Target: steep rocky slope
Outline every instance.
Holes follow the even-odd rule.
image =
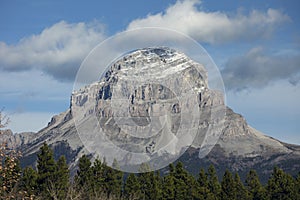
[[[88,138],[92,135],[78,135],[78,131],[87,130],[82,128],[93,117],[98,120],[102,132],[117,146],[126,150],[141,153],[147,157],[156,159],[166,156],[166,154],[183,154],[179,160],[183,161],[190,171],[197,173],[200,166],[206,167],[210,164],[214,164],[218,168],[220,173],[226,168],[236,171],[245,172],[251,168],[258,169],[260,174],[267,178],[274,165],[278,165],[287,171],[294,174],[300,170],[300,146],[284,143],[263,134],[248,125],[243,117],[225,106],[221,93],[209,89],[206,70],[202,65],[193,61],[180,52],[166,48],[147,48],[132,52],[112,64],[100,81],[87,86],[73,93],[71,97],[70,108],[66,111],[52,118],[47,127],[36,133],[29,133],[13,134],[7,130],[0,140],[8,142],[9,146],[19,150],[23,153],[22,165],[34,165],[35,156],[43,142],[50,144],[54,149],[56,158],[64,154],[73,170],[79,157],[83,154],[90,154],[90,149],[83,148],[82,137]],[[196,131],[190,133],[190,140],[184,135],[187,129],[181,128],[180,123]],[[176,138],[178,148],[164,148]],[[128,157],[120,154],[119,162],[128,162]],[[166,120],[163,129],[161,122]],[[103,141],[102,146],[109,145]],[[152,122],[151,130],[147,129]],[[190,144],[186,152],[186,144]],[[163,152],[157,158],[158,152]],[[124,108],[124,100],[127,104]]]

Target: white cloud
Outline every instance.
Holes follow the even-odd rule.
[[[248,14],[238,13],[234,15],[230,15],[223,12],[208,12],[199,10],[197,6],[200,1],[194,0],[186,0],[184,1],[177,1],[177,3],[167,8],[165,12],[163,12],[132,21],[129,25],[127,29],[131,29],[143,27],[161,27],[173,29],[189,35],[199,41],[210,43],[222,43],[244,39],[249,40],[253,38],[265,38],[269,36],[278,25],[290,20],[288,16],[277,10],[271,8],[264,12],[253,10]]]
[[[300,80],[300,52],[289,53],[271,54],[267,54],[262,47],[256,47],[249,50],[246,54],[230,58],[222,71],[223,78],[227,89],[239,90],[251,88],[262,88],[275,81],[281,80],[285,80],[289,81],[293,85],[297,85]],[[281,50],[281,52],[285,52],[285,51]],[[287,50],[286,52],[292,52]]]
[[[0,42],[0,70],[11,71],[16,71],[32,69],[37,69],[45,72],[60,80],[73,80],[79,66],[82,61],[85,57],[92,49],[94,47],[105,38],[103,25],[97,22],[89,23],[77,23],[71,24],[64,21],[61,21],[44,30],[39,34],[24,38],[14,45],[9,45],[3,42]]]

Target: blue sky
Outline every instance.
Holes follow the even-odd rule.
[[[103,1],[38,1],[0,1],[0,107],[5,107],[5,111],[11,118],[10,128],[15,132],[28,131],[36,131],[45,126],[52,116],[66,110],[69,106],[69,101],[75,75],[81,63],[87,54],[100,42],[108,37],[125,30],[148,26],[162,27],[176,30],[190,36],[204,46],[217,65],[223,76],[226,92],[227,104],[237,112],[242,114],[247,120],[250,125],[263,132],[274,137],[287,142],[300,144],[300,106],[299,102],[300,96],[300,18],[299,13],[300,3],[296,0],[285,1],[281,0],[254,1],[250,0],[239,1],[233,0],[224,1],[210,0],[163,1],[159,0]]]

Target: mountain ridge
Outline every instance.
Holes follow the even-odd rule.
[[[214,109],[220,105],[224,105],[224,101],[217,92],[207,89],[207,73],[203,70],[197,74],[188,64],[192,67],[196,63],[179,53],[180,56],[176,57],[172,56],[176,51],[171,50],[165,51],[166,48],[149,48],[144,51],[149,51],[151,56],[136,51],[112,65],[100,81],[87,86],[81,90],[72,93],[69,109],[53,117],[46,127],[35,133],[23,133],[17,134],[7,131],[1,137],[1,141],[7,141],[10,148],[16,149],[22,152],[23,156],[21,162],[23,166],[30,165],[35,165],[35,157],[41,145],[46,141],[53,149],[57,159],[60,155],[65,155],[72,171],[76,170],[76,163],[81,155],[90,153],[84,146],[77,132],[78,130],[74,121],[74,106],[80,108],[84,108],[85,112],[82,117],[96,112],[97,118],[107,120],[112,117],[112,113],[107,103],[112,99],[112,87],[116,82],[121,80],[124,84],[127,77],[132,74],[128,73],[133,66],[140,70],[139,74],[144,72],[142,68],[144,62],[152,62],[152,72],[157,70],[156,75],[159,75],[161,65],[169,67],[164,69],[164,73],[160,73],[160,77],[171,76],[179,72],[173,69],[178,69],[180,73],[184,73],[183,77],[187,77],[196,85],[193,89],[200,94],[197,100],[199,106],[203,111],[202,115],[207,117],[207,113],[215,112],[218,113],[219,109]],[[271,173],[271,169],[276,165],[280,166],[288,172],[294,175],[300,167],[300,145],[294,145],[285,143],[265,135],[248,125],[244,117],[227,107],[224,108],[225,113],[224,118],[220,118],[222,122],[222,126],[217,125],[215,130],[220,132],[218,140],[212,147],[201,146],[204,140],[203,135],[196,135],[195,139],[191,145],[187,150],[178,160],[183,161],[189,171],[197,175],[200,166],[214,164],[221,172],[224,168],[228,168],[233,171],[246,171],[252,168],[257,168],[262,177],[267,177]],[[173,99],[171,92],[165,88],[154,84],[149,84],[144,87],[145,92],[143,94],[143,88],[137,88],[137,94],[127,95],[132,104],[132,108],[138,109],[142,112],[141,106],[144,101]],[[209,125],[214,123],[213,119],[203,118],[198,128],[205,131]],[[161,87],[164,96],[159,96],[160,93],[149,93],[150,89],[156,89]],[[148,117],[146,117],[137,123],[146,123]],[[138,149],[147,153],[149,149]],[[206,155],[205,148],[211,151]],[[111,126],[106,128],[110,131],[113,130]],[[174,112],[179,110],[175,106]],[[133,116],[138,114],[132,111]],[[201,156],[201,151],[205,153]],[[134,57],[138,54],[139,57]],[[130,69],[123,68],[124,66]],[[139,63],[142,60],[139,67]]]

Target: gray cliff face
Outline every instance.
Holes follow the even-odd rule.
[[[138,50],[129,54],[118,60],[113,64],[109,68],[99,82],[90,85],[77,92],[72,93],[71,103],[72,115],[76,116],[75,121],[82,138],[90,138],[94,137],[94,141],[102,140],[96,138],[97,133],[92,131],[98,127],[91,127],[93,117],[96,116],[102,131],[108,139],[110,141],[92,144],[94,146],[100,146],[107,149],[111,146],[110,142],[125,151],[141,154],[146,159],[160,159],[162,155],[177,155],[183,153],[186,148],[192,144],[194,136],[197,135],[198,141],[204,141],[206,130],[209,125],[214,123],[210,119],[211,112],[212,114],[220,104],[224,107],[224,102],[222,96],[217,92],[209,90],[207,82],[207,74],[205,68],[200,64],[193,61],[183,54],[167,48],[152,48]],[[117,152],[113,155],[116,156],[120,164],[128,165],[130,155],[121,152]],[[203,132],[197,129],[201,124]],[[126,156],[126,160],[121,160]],[[109,164],[109,158],[106,157]]]
[[[18,134],[13,134],[13,132],[11,130],[7,129],[5,130],[0,130],[1,141],[4,141],[7,145],[8,148],[13,149],[19,147],[19,146],[24,145],[30,142],[34,137],[34,133],[30,132],[26,132]]]
[[[242,156],[246,157],[267,156],[271,155],[275,153],[285,153],[287,154],[293,152],[289,148],[285,147],[285,145],[278,141],[262,134],[262,133],[249,126],[244,118],[240,115],[235,113],[229,108],[227,108],[226,113],[225,125],[218,143],[223,149],[226,149],[227,156],[231,155]]]
[[[131,151],[147,153],[152,153],[166,145],[175,137],[180,133],[180,128],[184,128],[188,125],[193,128],[197,128],[198,124],[190,124],[190,114],[185,111],[190,111],[196,106],[202,104],[202,98],[206,98],[208,93],[207,76],[206,72],[203,66],[191,60],[183,54],[169,49],[143,49],[130,54],[124,57],[112,65],[103,78],[103,86],[98,94],[95,112],[100,122],[100,126],[108,133],[110,140],[114,140],[116,144],[127,150]],[[191,89],[195,98],[191,98],[187,100],[191,95]],[[164,124],[169,128],[163,129]],[[186,104],[181,104],[182,100]],[[167,115],[167,119],[163,118]],[[151,125],[151,130],[148,129]],[[125,142],[126,146],[122,145]]]
[[[300,162],[300,151],[298,146],[289,145],[264,135],[248,125],[243,117],[224,106],[224,101],[221,92],[210,90],[207,81],[207,74],[205,68],[200,64],[193,61],[183,54],[174,50],[166,48],[147,48],[132,52],[111,65],[104,76],[97,82],[87,86],[78,91],[72,93],[70,106],[68,110],[52,118],[47,127],[36,133],[26,133],[16,134],[6,131],[1,136],[0,140],[7,142],[10,147],[21,150],[23,155],[23,163],[34,165],[35,156],[43,142],[47,142],[54,148],[56,156],[66,154],[73,169],[81,154],[90,154],[84,147],[78,135],[74,120],[75,113],[80,122],[88,119],[92,116],[96,116],[99,121],[101,127],[115,144],[127,150],[150,154],[163,146],[179,133],[179,123],[183,123],[198,129],[190,149],[181,158],[185,163],[196,168],[201,163],[208,162],[218,165],[225,165],[225,162],[236,171],[249,169],[263,162],[266,168],[272,165],[292,162],[285,168],[292,171]],[[138,135],[131,135],[126,133],[131,132],[139,134],[151,134],[147,129],[147,124],[154,123],[153,130],[159,131],[163,115],[167,116],[166,124],[170,131],[166,134],[161,130],[160,134],[154,135],[146,139],[139,139]],[[192,123],[187,120],[192,113],[183,112],[196,108],[201,111],[197,123]],[[133,121],[126,120],[128,116],[124,116],[124,105],[128,108],[128,112]],[[191,91],[196,98],[184,99],[189,97]],[[212,142],[215,138],[219,138],[216,145]],[[213,150],[206,156],[205,151]],[[133,122],[140,126],[132,126]],[[185,104],[179,104],[184,100]],[[125,141],[126,147],[122,146]],[[265,173],[270,172],[266,169]],[[141,80],[144,84],[140,84]]]

